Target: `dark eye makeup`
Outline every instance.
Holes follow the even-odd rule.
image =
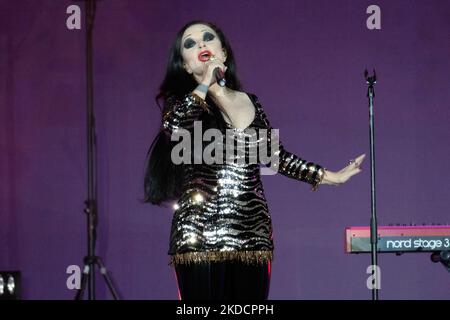
[[[190,38],[188,38],[184,43],[184,48],[188,49],[192,48],[195,44],[195,41]],[[203,35],[203,41],[210,41],[214,39],[215,37],[212,33],[208,32],[205,32]]]
[[[187,39],[184,43],[184,48],[188,49],[193,47],[195,45],[195,41],[194,41],[191,39]]]
[[[204,35],[204,41],[210,41],[214,39],[215,37],[212,33],[208,32],[205,32]]]

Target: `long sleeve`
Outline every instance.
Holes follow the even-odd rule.
[[[166,132],[170,134],[177,130],[181,128],[188,130],[192,129],[194,122],[198,119],[201,114],[207,110],[206,103],[199,97],[192,93],[187,93],[182,100],[177,99],[170,97],[167,101],[167,105],[164,111],[163,116],[163,127]]]
[[[312,191],[316,191],[323,178],[325,168],[324,168],[318,164],[308,161],[286,150],[279,139],[278,150],[271,151],[271,156],[278,156],[278,168],[272,168],[277,170],[277,172],[285,176],[305,182],[312,185]],[[256,100],[256,104],[259,109],[260,115],[268,132],[267,137],[267,145],[270,150],[272,136],[271,131],[273,129],[261,105],[258,101],[255,95]]]

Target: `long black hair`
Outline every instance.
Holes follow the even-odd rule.
[[[227,87],[234,90],[241,90],[241,85],[236,74],[236,65],[232,49],[228,41],[221,30],[213,23],[198,20],[187,23],[177,34],[175,40],[170,49],[165,78],[159,88],[159,92],[155,98],[156,103],[160,108],[163,114],[168,106],[168,99],[176,99],[180,100],[187,94],[193,91],[198,85],[194,77],[183,68],[183,59],[181,53],[181,43],[182,37],[186,29],[193,25],[198,24],[206,25],[215,31],[226,53],[227,58],[224,64],[228,67],[225,76]],[[182,183],[184,178],[183,169],[183,165],[174,165],[171,159],[171,151],[174,144],[170,139],[170,135],[161,128],[153,141],[147,153],[146,166],[146,170],[144,180],[144,189],[145,197],[143,201],[159,205],[166,201],[178,198],[181,194]],[[207,96],[206,101],[211,107],[212,114],[204,113],[199,120],[202,121],[202,126],[205,130],[212,127],[220,128],[224,128],[225,121],[221,112],[211,99]],[[161,107],[159,100],[163,100],[163,109]]]

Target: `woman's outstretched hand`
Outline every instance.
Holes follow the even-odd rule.
[[[330,171],[325,169],[325,174],[322,181],[322,184],[340,185],[346,182],[353,176],[361,172],[362,170],[360,167],[366,155],[363,154],[352,160],[351,159],[348,165],[339,171],[335,172]]]

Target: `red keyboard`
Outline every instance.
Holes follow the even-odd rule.
[[[378,226],[378,235],[377,252],[393,252],[397,253],[410,252],[425,252],[446,251],[450,250],[450,225],[426,225],[422,226]],[[345,247],[346,253],[371,253],[370,236],[370,227],[363,226],[346,227],[346,234]]]

